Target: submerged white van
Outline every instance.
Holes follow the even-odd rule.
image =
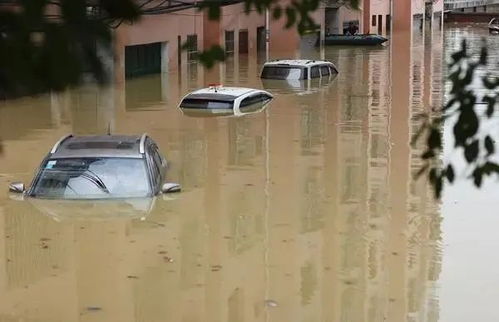
[[[274,60],[265,63],[262,70],[261,75],[261,79],[290,80],[304,80],[316,78],[327,77],[338,73],[336,66],[332,63],[328,61],[312,60]]]
[[[179,105],[183,113],[191,116],[212,114],[214,116],[221,116],[226,115],[241,116],[247,114],[259,112],[273,99],[273,95],[266,91],[257,89],[238,87],[226,87],[219,85],[212,85],[207,88],[199,89],[184,96]]]

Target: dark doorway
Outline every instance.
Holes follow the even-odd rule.
[[[247,54],[248,52],[248,31],[246,30],[240,30],[239,33],[239,54]]]
[[[382,18],[383,16],[382,15],[378,15],[378,34],[380,34],[381,35],[383,31],[382,28],[383,28],[383,24],[382,22],[383,18]]]
[[[128,46],[125,47],[125,77],[131,77],[138,76],[147,74],[160,73],[161,71],[161,43],[156,43],[146,44],[142,45]]]
[[[265,31],[265,27],[262,26],[257,28],[257,52],[265,52],[266,46]]]
[[[390,15],[386,15],[386,22],[385,20],[386,26],[386,33],[388,34],[390,32],[391,28],[391,17]]]

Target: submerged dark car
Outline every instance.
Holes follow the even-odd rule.
[[[103,199],[152,197],[160,193],[180,191],[180,185],[172,183],[165,183],[167,161],[161,154],[156,143],[146,134],[139,136],[109,135],[101,136],[79,136],[67,135],[57,142],[42,162],[36,174],[30,187],[26,190],[23,183],[13,183],[8,187],[11,192],[23,193],[29,197],[47,199]]]

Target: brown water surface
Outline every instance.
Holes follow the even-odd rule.
[[[84,87],[62,93],[0,103],[0,188],[0,253],[0,321],[66,322],[77,321],[183,321],[187,322],[298,321],[358,322],[365,321],[458,321],[453,314],[469,296],[453,300],[459,280],[441,270],[446,248],[442,248],[442,211],[425,182],[412,179],[420,164],[421,147],[410,148],[409,139],[418,126],[412,116],[443,103],[443,59],[455,45],[450,45],[444,54],[443,43],[454,44],[459,35],[473,34],[476,38],[487,33],[478,28],[455,27],[414,36],[412,42],[400,37],[384,48],[329,48],[289,54],[326,59],[336,63],[341,73],[333,79],[295,84],[262,83],[258,76],[260,62],[255,57],[237,56],[210,73],[193,64],[179,74],[146,76],[109,88]],[[182,183],[183,193],[121,205],[89,205],[74,207],[58,203],[13,200],[5,189],[12,180],[30,181],[36,167],[55,141],[65,133],[87,134],[106,133],[109,127],[113,133],[149,133],[157,142],[171,164],[169,180]],[[243,117],[201,118],[184,116],[176,106],[180,98],[190,90],[209,84],[218,73],[224,84],[266,88],[276,96],[265,111]],[[438,286],[440,275],[445,281],[441,298]],[[493,321],[491,313],[479,321]],[[454,207],[443,213],[452,218]]]

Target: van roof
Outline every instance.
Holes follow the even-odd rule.
[[[275,60],[269,61],[264,64],[264,66],[281,66],[285,65],[293,67],[306,67],[318,65],[323,64],[332,64],[332,63],[328,61],[316,60],[312,60],[300,59],[290,60],[285,59],[281,60]]]
[[[217,87],[213,87],[203,88],[190,93],[185,98],[209,99],[232,100],[238,97],[246,94],[252,92],[262,92],[262,90],[249,88],[239,87],[228,87],[221,86]]]

